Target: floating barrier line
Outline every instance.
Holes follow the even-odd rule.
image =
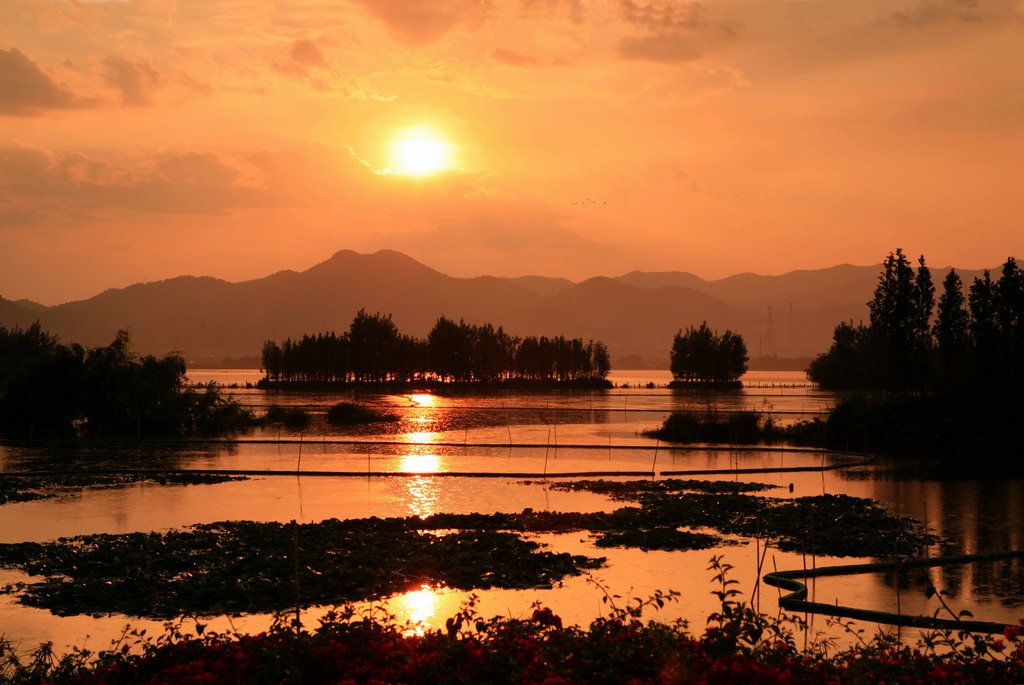
[[[642,408],[588,407],[502,407],[498,406],[400,405],[383,405],[375,404],[370,406],[384,410],[418,410],[431,411],[435,410],[454,411],[489,411],[505,413],[520,412],[562,412],[647,413],[667,413],[708,414],[707,408]],[[778,410],[764,411],[757,409],[717,409],[710,412],[725,415],[746,413],[754,411],[768,415],[828,415],[830,410],[815,409],[797,410]],[[286,408],[300,408],[306,410],[327,410],[333,405],[309,404],[289,404]],[[271,404],[245,404],[245,408],[268,408]]]
[[[137,474],[170,475],[179,474],[202,475],[310,476],[323,477],[388,477],[392,476],[407,477],[461,477],[484,478],[546,478],[612,476],[632,476],[651,477],[651,471],[607,471],[548,473],[518,472],[415,472],[381,471],[260,470],[256,469],[90,469],[88,470],[68,470],[21,472],[2,472],[0,476],[25,477],[76,475],[120,475]]]
[[[106,444],[128,445],[133,444],[214,444],[237,445],[289,444],[310,446],[323,445],[394,446],[499,448],[546,448],[546,443],[510,443],[494,442],[482,443],[448,442],[379,441],[367,440],[317,439],[315,434],[303,439],[296,438],[224,439],[104,439],[83,440],[73,439],[0,440],[0,444],[19,445],[69,445],[90,446]],[[809,447],[785,447],[769,446],[704,444],[698,445],[645,444],[641,445],[613,445],[610,449],[627,450],[717,451],[804,453],[865,457],[874,458],[871,454]],[[566,449],[597,450],[608,451],[608,444],[552,444],[551,448]]]
[[[807,584],[794,579],[862,574],[888,570],[961,564],[1024,558],[1024,550],[1009,551],[902,560],[865,564],[834,566],[771,572],[763,576],[764,583],[791,591],[778,599],[780,607],[794,611],[815,613],[900,626],[934,629],[952,629],[973,632],[1002,633],[1007,624],[973,620],[944,619],[932,616],[913,615],[865,609],[841,605],[807,601]]]
[[[677,470],[660,472],[661,476],[696,475],[729,474],[785,473],[792,472],[822,472],[869,465],[874,464],[872,460],[856,462],[837,464],[825,466],[783,467],[775,468],[768,467],[758,468],[718,469],[705,470]]]
[[[770,468],[690,470],[688,471],[618,471],[552,472],[462,472],[454,471],[432,472],[299,470],[267,469],[189,469],[121,468],[0,472],[0,476],[27,477],[79,475],[144,474],[162,475],[183,474],[280,476],[352,477],[381,476],[423,477],[432,476],[446,477],[501,478],[558,478],[612,476],[638,476],[647,478],[663,476],[688,475],[726,475],[763,473],[816,472],[867,465],[873,462],[866,461],[841,465]]]

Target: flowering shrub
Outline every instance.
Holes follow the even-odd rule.
[[[156,638],[129,631],[109,650],[94,654],[82,649],[56,660],[47,644],[23,660],[3,643],[0,676],[3,682],[52,683],[236,683],[240,682],[381,683],[715,683],[1008,683],[1024,681],[1024,641],[1018,640],[1019,626],[1009,626],[1003,640],[966,634],[930,633],[914,648],[882,633],[842,651],[823,640],[798,649],[795,637],[800,618],[770,618],[735,600],[734,582],[725,578],[730,566],[712,558],[722,608],[710,617],[705,632],[692,635],[685,622],[642,621],[643,612],[675,599],[677,593],[659,593],[620,609],[606,592],[612,611],[586,628],[567,626],[550,609],[537,606],[528,618],[481,618],[472,599],[442,628],[411,636],[392,616],[356,615],[350,607],[327,615],[313,632],[280,621],[267,632],[256,635],[208,633],[197,623],[194,635],[173,626]]]

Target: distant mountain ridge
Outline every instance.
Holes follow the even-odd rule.
[[[280,271],[261,278],[236,283],[206,276],[184,276],[105,291],[92,298],[49,307],[32,302],[13,302],[0,298],[0,324],[27,326],[36,321],[62,339],[92,346],[110,343],[118,329],[129,329],[137,352],[161,354],[177,350],[190,359],[255,356],[264,341],[346,328],[358,309],[391,314],[401,332],[424,337],[439,316],[500,326],[513,335],[560,335],[602,340],[609,346],[613,359],[631,357],[666,363],[674,332],[705,320],[714,328],[736,330],[745,337],[752,358],[768,353],[783,357],[811,356],[827,349],[833,328],[838,321],[863,319],[881,267],[844,265],[812,271],[795,271],[774,277],[743,273],[710,282],[686,272],[631,272],[615,278],[595,277],[576,284],[566,279],[533,276],[456,278],[442,273],[392,249],[366,254],[344,249],[304,271]],[[932,271],[938,285],[946,270]],[[962,272],[967,283],[976,272]]]

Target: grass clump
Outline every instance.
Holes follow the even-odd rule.
[[[630,481],[592,480],[562,481],[549,483],[551,489],[565,491],[586,491],[609,496],[612,500],[634,500],[642,493],[664,493],[690,491],[709,493],[734,493],[755,492],[777,488],[781,486],[753,482],[725,481],[689,480],[667,478],[658,480],[634,480]]]
[[[164,485],[214,484],[239,480],[248,480],[247,476],[233,476],[218,474],[184,473],[139,473],[93,474],[84,472],[55,475],[25,476],[7,476],[0,473],[0,505],[10,503],[52,498],[85,488],[113,487],[140,482],[149,482]]]
[[[276,424],[281,424],[286,428],[290,430],[302,430],[308,427],[311,421],[310,413],[301,407],[283,407],[275,404],[269,406],[266,413],[263,418],[265,423]]]
[[[772,418],[755,411],[721,412],[711,409],[704,413],[676,412],[667,417],[660,428],[642,432],[646,436],[670,442],[693,443],[755,444],[762,441],[768,441],[777,437],[777,429]]]
[[[347,402],[339,402],[328,410],[326,418],[331,425],[367,424],[381,422],[391,422],[398,421],[399,417],[394,414],[378,412],[364,405]]]

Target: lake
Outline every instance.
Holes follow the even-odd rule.
[[[1020,473],[979,475],[985,454],[965,454],[958,471],[919,460],[822,471],[745,474],[730,473],[738,469],[833,465],[858,461],[853,456],[809,450],[697,448],[675,449],[639,434],[658,425],[672,411],[764,410],[784,423],[824,412],[836,398],[809,385],[800,372],[749,372],[742,391],[675,391],[664,388],[670,374],[660,371],[613,371],[614,390],[592,391],[361,395],[357,399],[400,416],[397,422],[343,433],[327,425],[317,413],[353,394],[264,391],[244,386],[259,379],[258,371],[189,371],[192,382],[216,381],[257,412],[272,404],[306,407],[315,420],[302,433],[269,427],[233,442],[0,445],[0,471],[40,470],[60,465],[281,470],[289,474],[210,485],[133,485],[85,489],[53,499],[0,506],[0,542],[40,541],[87,533],[165,530],[191,524],[235,519],[312,522],[330,518],[424,515],[438,512],[609,511],[624,505],[594,493],[553,490],[536,478],[434,476],[429,473],[545,474],[555,480],[559,473],[715,470],[721,473],[691,477],[712,480],[748,480],[779,486],[762,494],[782,498],[831,493],[873,498],[895,512],[927,522],[930,530],[948,540],[929,549],[931,556],[1024,548],[1024,481]],[[713,550],[671,552],[597,547],[585,533],[529,535],[556,551],[607,557],[607,566],[549,589],[477,591],[482,614],[524,616],[538,600],[570,622],[585,624],[607,611],[603,594],[645,598],[658,589],[680,591],[680,601],[664,608],[661,619],[685,618],[698,633],[716,604],[707,567],[712,555],[722,555],[748,598],[757,577],[757,548],[751,540]],[[1019,560],[916,570],[818,579],[809,586],[815,601],[894,611],[898,597],[903,613],[932,614],[940,605],[925,593],[926,579],[949,593],[945,600],[955,611],[968,610],[979,620],[1013,623],[1024,614],[1024,570]],[[159,630],[161,623],[115,615],[62,617],[18,604],[10,594],[0,596],[0,623],[7,638],[27,648],[52,640],[60,652],[72,645],[104,648],[127,624]],[[396,617],[421,625],[442,626],[470,593],[424,586],[386,601]],[[769,550],[763,571],[869,562],[874,559],[815,557]],[[219,629],[264,630],[271,617],[255,615],[202,621]],[[777,589],[762,586],[757,602],[764,613],[777,613]],[[342,471],[362,474],[345,477],[295,475],[295,471]],[[22,573],[0,570],[0,586],[27,579]],[[816,630],[831,630],[823,616],[811,617]],[[310,608],[303,619],[311,622],[326,609]],[[413,476],[364,475],[389,472],[425,474]]]

